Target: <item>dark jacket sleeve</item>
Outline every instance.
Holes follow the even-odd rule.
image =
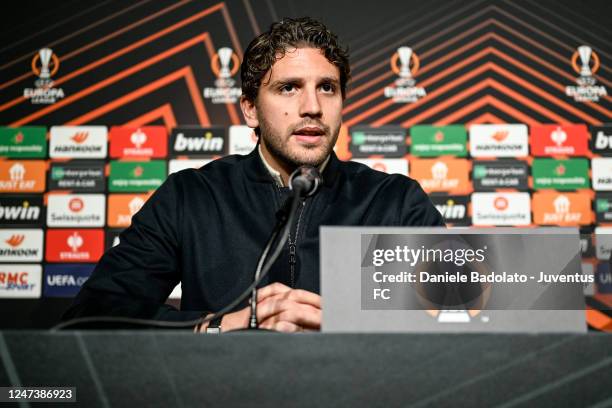
[[[442,216],[431,201],[428,196],[423,190],[417,181],[410,179],[406,186],[403,205],[400,211],[398,225],[407,226],[446,226]]]
[[[78,317],[101,316],[118,316],[171,321],[181,321],[197,319],[205,311],[179,311],[164,303],[173,289],[180,281],[179,261],[180,257],[180,226],[182,222],[182,205],[181,192],[175,175],[171,175],[158,189],[133,218],[131,226],[120,234],[120,244],[105,253],[70,307],[63,316],[64,321]]]

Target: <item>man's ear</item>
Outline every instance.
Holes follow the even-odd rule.
[[[256,128],[260,125],[257,117],[257,109],[254,101],[250,101],[243,94],[240,99],[240,106],[247,125],[252,128]]]

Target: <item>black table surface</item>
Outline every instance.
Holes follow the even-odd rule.
[[[320,334],[239,333],[216,335],[202,335],[173,331],[2,331],[0,335],[0,386],[76,386],[77,404],[67,402],[66,406],[108,407],[123,406],[204,407],[279,406],[330,407],[359,406],[392,407],[453,406],[487,407],[546,406],[563,407],[612,406],[612,334],[594,333],[580,334]]]

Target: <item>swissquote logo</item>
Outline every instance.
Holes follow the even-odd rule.
[[[41,196],[30,195],[32,196],[0,196],[0,225],[4,224],[19,225],[41,225],[43,222],[43,201]]]
[[[171,140],[171,151],[174,156],[186,155],[191,156],[204,155],[206,156],[221,155],[225,154],[225,129],[221,127],[200,128],[196,127],[181,127],[173,129]]]
[[[102,194],[48,194],[47,225],[51,227],[80,227],[84,226],[91,227],[99,227],[104,226],[105,210],[105,196]]]
[[[575,72],[579,74],[576,80],[576,86],[566,86],[566,95],[573,98],[575,102],[598,102],[600,98],[607,96],[607,91],[605,87],[601,85],[597,85],[597,81],[595,76],[596,72],[600,69],[601,63],[599,56],[590,46],[582,45],[577,47],[571,58],[571,65]]]
[[[223,47],[218,49],[216,53],[211,60],[211,69],[216,77],[215,83],[215,87],[204,87],[203,93],[204,98],[210,99],[213,104],[229,103],[236,103],[242,94],[242,89],[234,86],[236,82],[233,78],[239,70],[240,64],[240,60],[237,54],[229,47]]]
[[[390,174],[400,174],[406,176],[408,175],[409,169],[408,161],[404,159],[351,159],[353,161],[364,164],[375,170],[383,172]]]
[[[42,269],[40,265],[4,264],[0,264],[0,298],[39,298],[41,293],[41,281]]]
[[[529,193],[473,193],[471,198],[472,202],[472,221],[473,225],[496,226],[530,225],[531,221],[531,210]]]
[[[108,141],[107,128],[104,126],[52,126],[50,131],[49,154],[51,158],[105,158],[107,154],[107,139]]]
[[[43,238],[41,229],[4,229],[0,231],[0,262],[36,262],[42,260],[42,252]]]
[[[104,231],[101,229],[90,229],[68,230],[47,230],[47,242],[45,259],[50,262],[97,262],[100,258],[104,250]]]
[[[31,61],[31,66],[32,72],[39,78],[34,82],[35,88],[24,88],[23,98],[30,99],[32,104],[53,104],[58,100],[64,98],[65,94],[62,88],[53,88],[54,81],[51,78],[56,75],[60,65],[60,61],[57,55],[49,48],[41,48],[33,57]]]
[[[0,160],[0,193],[15,192],[13,193],[43,192],[45,189],[45,180],[46,164],[44,160],[26,160],[22,161],[4,160]]]
[[[470,154],[474,157],[523,157],[527,156],[529,152],[528,143],[528,135],[527,126],[522,124],[506,124],[502,125],[484,124],[478,124],[469,126],[470,148]]]
[[[384,97],[393,99],[394,103],[410,103],[415,102],[426,96],[426,90],[422,87],[417,87],[415,77],[420,69],[420,59],[411,47],[403,46],[397,49],[390,59],[391,70],[399,77],[395,81],[395,86],[389,86],[384,88]]]

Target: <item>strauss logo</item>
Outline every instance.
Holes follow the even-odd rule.
[[[560,127],[558,126],[550,135],[551,140],[558,146],[561,146],[567,139],[567,135],[565,131]]]
[[[12,235],[10,238],[5,241],[7,244],[13,247],[17,247],[22,244],[25,238],[25,236],[23,235]]]
[[[147,140],[147,136],[139,127],[135,132],[131,134],[130,139],[131,143],[139,149]]]
[[[73,252],[77,252],[77,251],[83,244],[83,238],[75,231],[73,234],[68,237],[67,242],[68,246],[70,247]]]

